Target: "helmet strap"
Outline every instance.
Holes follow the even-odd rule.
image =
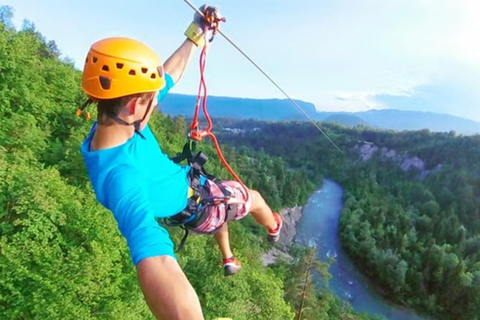
[[[120,118],[115,114],[110,113],[109,115],[113,120],[119,124],[128,126],[132,126],[133,124],[136,133],[143,139],[145,139],[144,135],[140,132],[140,126],[142,122],[146,119],[147,115],[152,107],[154,98],[153,97],[150,101],[142,119],[137,120],[131,123],[129,123]]]

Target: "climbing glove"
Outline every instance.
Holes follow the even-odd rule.
[[[205,42],[205,32],[213,34],[215,30],[219,28],[220,22],[225,22],[225,18],[222,17],[217,7],[204,4],[198,9],[204,14],[205,18],[201,16],[196,12],[192,22],[185,32],[185,36],[198,46],[204,46]],[[214,37],[207,34],[210,42]],[[205,17],[209,19],[207,20]]]

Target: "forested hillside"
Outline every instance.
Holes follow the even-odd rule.
[[[390,148],[412,152],[432,167],[441,164],[441,170],[431,173],[423,180],[419,179],[419,172],[405,172],[381,161],[370,162],[358,164],[356,170],[351,172],[351,179],[344,182],[348,189],[341,221],[341,233],[343,244],[353,258],[375,277],[384,290],[394,299],[448,319],[477,319],[480,315],[480,145],[480,136],[456,137],[452,134],[432,134],[426,131],[397,135],[375,134],[370,139],[379,145],[386,145]]]
[[[309,123],[273,123],[216,119],[215,127],[227,158],[250,187],[260,190],[275,210],[303,203],[325,176],[338,181],[345,189],[340,235],[344,247],[357,264],[389,299],[443,319],[479,319],[480,311],[480,136],[458,136],[454,133],[432,133],[427,130],[396,133],[360,127],[348,128],[326,123],[323,128],[343,151],[339,152]],[[85,98],[79,88],[80,74],[69,61],[61,61],[59,50],[53,41],[46,41],[30,22],[18,31],[13,28],[9,9],[2,6],[0,29],[0,238],[0,314],[7,319],[149,319],[151,315],[143,300],[125,242],[119,233],[112,215],[96,202],[78,148],[93,123],[73,115]],[[179,253],[179,261],[200,297],[206,317],[229,316],[235,319],[292,319],[300,316],[304,319],[364,319],[368,316],[354,314],[328,291],[316,291],[310,271],[316,269],[327,279],[326,266],[312,258],[312,252],[299,248],[292,248],[293,264],[282,261],[271,268],[261,266],[260,256],[266,250],[265,233],[250,218],[232,225],[232,241],[235,252],[245,267],[236,277],[224,278],[221,269],[221,258],[210,236],[189,237],[185,251]],[[181,150],[187,127],[184,119],[155,114],[151,126],[165,152],[172,155]],[[441,168],[429,173],[425,178],[416,170],[404,171],[393,161],[377,153],[368,161],[361,160],[356,146],[366,143],[416,157],[425,161],[426,169]],[[200,147],[212,157],[208,167],[212,173],[228,179],[228,174],[219,163],[210,144],[204,143]],[[177,244],[183,232],[171,229],[173,239]]]
[[[343,154],[339,152],[310,124],[265,123],[252,121],[244,121],[239,123],[226,119],[222,122],[226,128],[219,134],[223,140],[241,149],[248,145],[271,156],[280,156],[294,170],[304,170],[311,182],[322,176],[330,177],[341,183],[345,190],[344,200],[345,204],[340,223],[340,234],[343,246],[364,273],[368,275],[388,299],[414,308],[442,319],[480,319],[480,136],[456,136],[455,132],[443,133],[432,133],[427,130],[396,133],[384,131],[377,131],[360,126],[353,129],[326,124],[322,127],[342,150]],[[392,159],[382,156],[381,148],[421,159],[425,164],[425,170],[431,170],[426,177],[417,169],[405,171]],[[379,151],[369,161],[362,161],[358,147],[364,144],[378,147]]]
[[[125,242],[119,233],[113,216],[97,203],[78,148],[91,127],[92,122],[75,116],[74,112],[85,98],[80,90],[80,72],[69,62],[59,60],[60,52],[53,41],[47,41],[28,21],[19,32],[12,27],[10,7],[1,7],[0,42],[0,272],[0,319],[152,319],[151,314],[144,301]],[[236,255],[243,262],[244,270],[234,277],[224,278],[221,266],[221,257],[210,236],[189,237],[185,250],[178,254],[179,262],[199,295],[206,319],[223,316],[236,319],[365,319],[369,317],[355,314],[329,292],[316,290],[309,270],[318,270],[327,278],[326,265],[312,261],[312,253],[298,248],[291,253],[295,258],[292,263],[280,262],[272,269],[261,266],[260,257],[267,246],[265,242],[266,233],[250,219],[231,225],[232,242]],[[236,151],[227,147],[223,150],[233,166],[251,187],[259,189],[275,209],[302,203],[315,187],[313,179],[309,184],[304,170],[289,170],[286,162],[280,158],[248,150]],[[181,149],[185,140],[186,124],[182,118],[174,119],[156,113],[150,125],[165,152],[173,155]],[[209,166],[210,171],[222,177],[229,176],[213,155]],[[170,229],[176,244],[183,234],[180,230]],[[215,150],[208,144],[202,144],[203,150],[212,156]]]

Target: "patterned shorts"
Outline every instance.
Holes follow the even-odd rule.
[[[238,220],[244,218],[249,212],[251,205],[251,193],[248,198],[248,202],[246,202],[247,196],[244,189],[240,183],[236,181],[222,181],[222,185],[231,193],[231,198],[228,204],[221,203],[221,204],[213,206],[209,206],[205,208],[206,212],[203,213],[207,215],[204,221],[192,230],[201,233],[210,233],[221,227],[227,221],[227,210],[230,209],[236,210],[235,214],[231,220]],[[222,197],[223,193],[220,189],[214,182],[207,180],[206,182],[210,189],[210,195],[215,196]]]

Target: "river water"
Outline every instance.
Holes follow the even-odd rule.
[[[316,248],[317,256],[321,261],[327,261],[331,256],[337,261],[331,265],[329,271],[333,275],[329,282],[329,288],[339,297],[350,302],[354,310],[360,312],[365,312],[372,315],[378,314],[393,320],[416,320],[423,319],[411,311],[391,304],[369,288],[369,284],[366,279],[353,264],[342,249],[338,235],[338,226],[340,214],[343,206],[342,200],[343,190],[341,186],[331,180],[325,179],[322,188],[313,193],[303,209],[302,217],[297,225],[297,236],[295,240],[298,244]]]

